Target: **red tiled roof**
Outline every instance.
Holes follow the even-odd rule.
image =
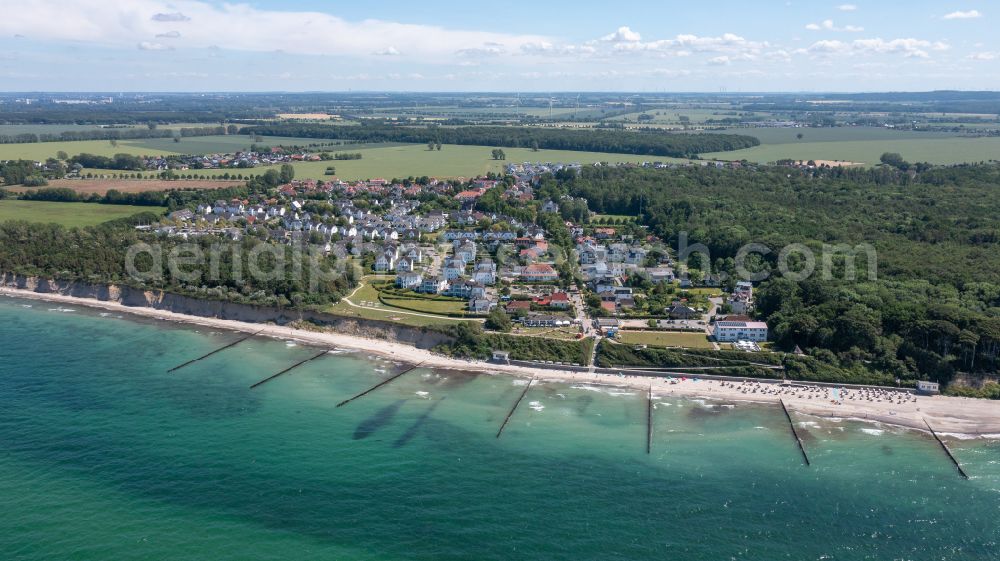
[[[541,274],[554,273],[556,272],[551,265],[547,264],[530,264],[524,268],[523,272],[531,274]]]

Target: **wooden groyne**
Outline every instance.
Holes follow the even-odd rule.
[[[653,405],[652,390],[650,385],[647,398],[647,429],[646,448],[647,454],[651,454],[651,448],[653,433]]]
[[[788,410],[783,401],[784,400],[779,399],[779,403],[780,403],[790,427],[799,449],[807,466],[811,466],[811,463],[803,444]]]
[[[420,367],[424,363],[421,362],[396,374],[389,378],[356,395],[341,402],[336,405],[338,408],[364,396],[410,372]]]
[[[257,382],[250,386],[250,389],[254,389],[306,363],[313,361],[329,353],[329,351],[325,350],[311,357],[301,361],[279,372]]]
[[[525,396],[530,388],[535,378],[531,378],[518,398],[506,416],[497,433],[495,438],[499,438],[507,425],[510,419]]]
[[[940,445],[948,457],[955,466],[961,476],[965,479],[969,479],[968,475],[950,449],[930,425],[926,418],[922,417],[922,419],[930,432]]]
[[[169,373],[178,370],[209,357],[213,355],[233,347],[240,343],[261,333],[263,330],[243,337],[231,343],[210,352],[197,358],[188,361],[172,368],[167,371]]]

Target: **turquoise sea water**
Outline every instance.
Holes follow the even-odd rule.
[[[503,560],[784,559],[959,560],[1000,559],[1000,442],[949,439],[973,479],[962,480],[932,439],[913,432],[852,422],[798,417],[814,466],[804,467],[780,409],[676,399],[656,400],[652,454],[646,455],[646,400],[642,392],[551,383],[533,385],[499,440],[494,435],[525,382],[504,377],[417,370],[340,409],[335,404],[397,372],[402,367],[354,353],[325,356],[252,391],[248,385],[316,353],[312,348],[255,338],[175,373],[165,370],[239,338],[238,334],[97,313],[86,309],[0,297],[0,560]]]

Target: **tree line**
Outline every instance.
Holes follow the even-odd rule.
[[[242,128],[240,133],[270,136],[289,136],[331,139],[335,138],[366,142],[434,143],[599,152],[671,157],[693,157],[705,152],[729,151],[752,147],[760,143],[756,137],[742,135],[673,133],[662,131],[641,131],[585,130],[549,128],[487,126],[463,126],[451,128],[431,127],[404,127],[376,123],[357,126],[331,127],[320,125],[296,124],[280,124]]]
[[[143,128],[105,128],[89,130],[62,131],[58,133],[22,133],[11,135],[0,135],[0,144],[77,141],[90,140],[122,140],[182,137],[207,136],[231,134],[236,134],[238,129],[235,125],[204,127],[187,127],[174,130],[157,128],[154,124]]]

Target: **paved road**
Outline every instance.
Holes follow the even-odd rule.
[[[707,316],[708,319],[715,315],[719,307],[721,307],[723,301],[722,298],[709,298],[710,306]],[[711,324],[706,319],[705,331],[710,338],[712,334],[711,329]],[[720,350],[721,348],[718,343],[710,339],[711,343],[713,346],[714,350]]]

